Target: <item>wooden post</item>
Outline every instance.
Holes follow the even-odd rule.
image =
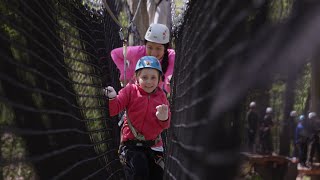
[[[142,0],[141,3],[140,8],[139,8],[135,19],[133,23],[137,26],[137,29],[140,36],[140,44],[143,44],[144,36],[148,28],[149,24],[149,20],[147,10],[146,0]],[[132,16],[133,16],[137,9],[139,0],[127,0]],[[133,44],[128,44],[131,45]],[[137,45],[136,43],[135,45]]]

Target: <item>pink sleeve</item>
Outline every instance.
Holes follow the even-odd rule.
[[[137,62],[141,57],[145,55],[145,50],[144,46],[128,46],[127,49],[127,59],[129,62],[129,67],[127,67],[126,72],[126,77],[127,81],[132,79],[132,78],[134,75],[135,66]],[[123,48],[121,47],[119,48],[117,48],[111,51],[111,56],[113,60],[120,72],[120,80],[124,80],[124,63]]]
[[[120,79],[123,79],[124,64],[123,55],[123,49],[121,48],[115,48],[117,49],[113,49],[111,52],[111,57],[113,61],[116,65],[120,72]]]
[[[109,112],[110,116],[114,116],[121,112],[127,106],[129,102],[129,98],[131,87],[131,86],[129,83],[127,86],[120,90],[117,96],[113,99],[109,100]]]
[[[175,56],[175,51],[172,49],[168,49],[169,53],[169,64],[167,70],[165,74],[165,82],[163,83],[168,84],[169,82],[168,77],[173,75],[174,66]]]

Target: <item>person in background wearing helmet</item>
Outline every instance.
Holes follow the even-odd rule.
[[[117,94],[113,87],[109,86],[104,90],[109,99],[109,110],[110,116],[114,116],[125,109],[127,112],[121,131],[121,141],[119,151],[119,156],[124,168],[126,179],[141,179],[145,180],[154,179],[162,179],[163,175],[164,162],[163,159],[163,143],[160,135],[163,130],[168,128],[170,124],[171,115],[168,101],[165,94],[158,85],[159,84],[162,73],[160,62],[154,56],[144,56],[138,60],[135,70],[135,75],[136,79],[135,83],[128,84]]]
[[[169,42],[170,32],[166,25],[160,24],[151,24],[148,29],[145,35],[145,45],[139,46],[127,46],[127,59],[128,63],[126,71],[126,82],[134,83],[134,68],[137,62],[141,57],[146,56],[153,56],[157,58],[160,62],[162,67],[163,73],[160,79],[159,85],[166,93],[170,93],[170,79],[173,73],[175,56],[175,52],[173,49],[169,49]],[[124,62],[123,47],[117,48],[111,51],[111,56],[113,60],[120,72],[120,81],[124,82]]]
[[[291,144],[293,148],[294,146],[294,139],[296,124],[297,112],[295,111],[291,111],[288,119],[283,120],[281,124],[280,144],[280,150],[279,154],[282,155],[287,156],[291,156],[291,151],[290,153]]]
[[[256,111],[256,104],[255,102],[251,102],[249,105],[249,110],[246,115],[247,131],[248,145],[249,151],[254,153],[255,151],[255,145],[256,133],[258,129],[258,125],[259,119],[258,114]]]
[[[295,141],[294,141],[297,148],[297,153],[296,151],[295,157],[298,156],[299,160],[298,168],[301,169],[301,168],[306,166],[305,163],[306,163],[307,155],[307,149],[308,145],[307,142],[307,138],[303,132],[304,132],[305,115],[300,115],[299,118],[297,126],[295,132]]]
[[[263,119],[260,123],[259,132],[260,130],[260,134],[261,152],[263,154],[272,154],[273,150],[272,138],[271,133],[271,129],[273,125],[272,109],[271,107],[267,107],[266,110],[266,114]]]
[[[311,133],[309,137],[308,148],[307,159],[306,163],[307,167],[311,168],[312,167],[313,159],[316,151],[319,157],[320,153],[320,146],[319,139],[320,125],[320,121],[315,112],[310,112],[308,115],[310,125],[310,129]]]

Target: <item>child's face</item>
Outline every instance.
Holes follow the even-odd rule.
[[[152,42],[147,42],[146,45],[146,54],[149,56],[153,56],[160,60],[164,56],[164,52],[165,48],[164,45]]]
[[[137,80],[140,86],[145,92],[150,93],[154,91],[157,87],[159,82],[159,71],[155,69],[147,68],[143,68],[145,69],[140,70],[137,75]]]

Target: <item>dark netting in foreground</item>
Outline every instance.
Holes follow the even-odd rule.
[[[121,179],[122,172],[117,153],[119,132],[116,122],[109,118],[107,105],[101,91],[102,87],[112,83],[119,90],[118,73],[108,54],[112,48],[121,46],[117,32],[119,27],[109,16],[102,16],[97,12],[91,12],[77,0],[46,1],[0,0],[0,138],[0,172],[5,178],[20,177],[27,179]],[[296,5],[291,15],[280,23],[275,23],[269,18],[270,6],[266,1],[253,1],[221,0],[213,1],[191,0],[183,24],[175,34],[176,60],[173,84],[172,125],[168,132],[167,142],[165,179],[234,179],[238,167],[239,159],[238,155],[240,140],[239,129],[241,125],[239,121],[248,89],[258,86],[262,86],[271,79],[269,75],[277,71],[292,75],[319,50],[320,39],[318,35],[320,31],[320,2],[312,0]],[[107,1],[116,14],[120,8],[119,1]],[[280,11],[275,14],[287,13]]]
[[[120,179],[122,173],[117,154],[119,132],[115,121],[109,118],[107,104],[100,90],[109,83],[119,87],[117,69],[111,62],[108,52],[112,49],[121,45],[118,35],[118,27],[112,20],[110,16],[103,16],[96,12],[89,11],[80,1],[74,0],[43,1],[1,0],[0,5],[0,114],[0,174],[6,179],[21,177],[27,179]],[[107,1],[116,13],[120,8],[119,2]]]
[[[175,34],[176,56],[173,84],[172,124],[167,136],[168,151],[167,151],[165,175],[166,179],[233,179],[237,172],[239,161],[240,136],[239,129],[240,112],[244,112],[243,103],[250,88],[260,86],[270,81],[272,73],[279,72],[290,75],[295,74],[319,49],[320,38],[318,34],[320,30],[320,1],[309,1],[298,5],[294,4],[292,13],[281,21],[273,22],[270,16],[271,8],[267,1],[240,1],[236,0],[196,1],[191,0],[182,25]],[[279,11],[277,15],[280,20],[281,13],[288,13]],[[294,1],[285,1],[291,3]]]

